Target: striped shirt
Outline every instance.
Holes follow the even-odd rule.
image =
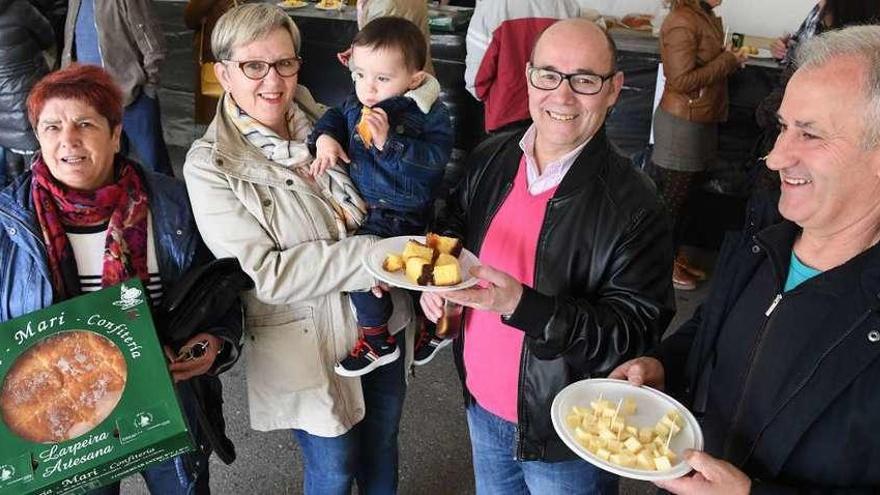
[[[75,257],[79,275],[81,292],[86,293],[100,290],[103,270],[103,257],[105,249],[107,230],[107,224],[85,227],[76,227],[66,226],[65,229]],[[148,217],[147,222],[148,227],[147,238],[148,251],[147,256],[149,279],[146,289],[150,296],[152,306],[160,305],[163,294],[163,287],[159,271],[155,248],[151,217]]]

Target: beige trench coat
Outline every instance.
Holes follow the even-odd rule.
[[[332,207],[303,179],[291,171],[266,160],[237,130],[219,106],[217,115],[204,136],[193,144],[185,161],[184,174],[198,227],[205,242],[216,257],[236,257],[255,283],[255,289],[245,295],[246,319],[244,348],[251,427],[262,431],[297,428],[319,436],[332,437],[342,435],[364,417],[364,403],[359,378],[344,378],[333,371],[334,364],[352,349],[356,340],[356,321],[346,291],[366,290],[376,282],[361,265],[361,259],[377,238],[370,236],[348,236],[338,231]],[[406,293],[394,293],[395,313],[388,325],[394,331],[410,325],[412,306]],[[324,111],[301,86],[296,93],[300,108],[314,118]]]

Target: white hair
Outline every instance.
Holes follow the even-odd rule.
[[[826,32],[805,41],[798,47],[795,59],[798,70],[820,67],[835,59],[843,57],[854,57],[863,61],[864,74],[862,91],[866,101],[864,116],[864,128],[861,145],[866,151],[880,146],[880,25],[861,25]]]

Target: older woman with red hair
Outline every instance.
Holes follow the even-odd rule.
[[[145,171],[142,167],[118,154],[123,110],[121,92],[103,68],[73,65],[45,77],[35,85],[27,100],[29,118],[41,147],[31,170],[0,192],[0,254],[6,274],[0,284],[0,321],[11,319],[85,293],[138,277],[147,289],[153,306],[189,271],[210,259],[197,231],[183,184],[169,177]],[[208,456],[212,450],[207,438],[223,439],[222,414],[213,421],[195,421],[197,410],[220,410],[220,384],[215,375],[231,366],[237,360],[241,332],[239,308],[231,308],[220,324],[190,338],[184,347],[200,343],[208,350],[200,358],[169,364],[199,450],[179,456],[146,469],[143,474],[151,493],[174,494],[208,493]],[[100,489],[96,493],[118,493],[118,484]],[[193,389],[214,391],[198,398]]]

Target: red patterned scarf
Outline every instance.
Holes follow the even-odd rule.
[[[117,157],[115,163],[115,182],[91,191],[82,191],[66,187],[52,176],[41,156],[33,164],[32,195],[37,218],[43,233],[56,301],[61,301],[80,294],[80,282],[75,258],[64,227],[80,227],[108,224],[103,260],[102,287],[110,286],[136,275],[146,284],[149,280],[147,264],[147,238],[148,198],[142,178],[132,163],[123,158]]]

